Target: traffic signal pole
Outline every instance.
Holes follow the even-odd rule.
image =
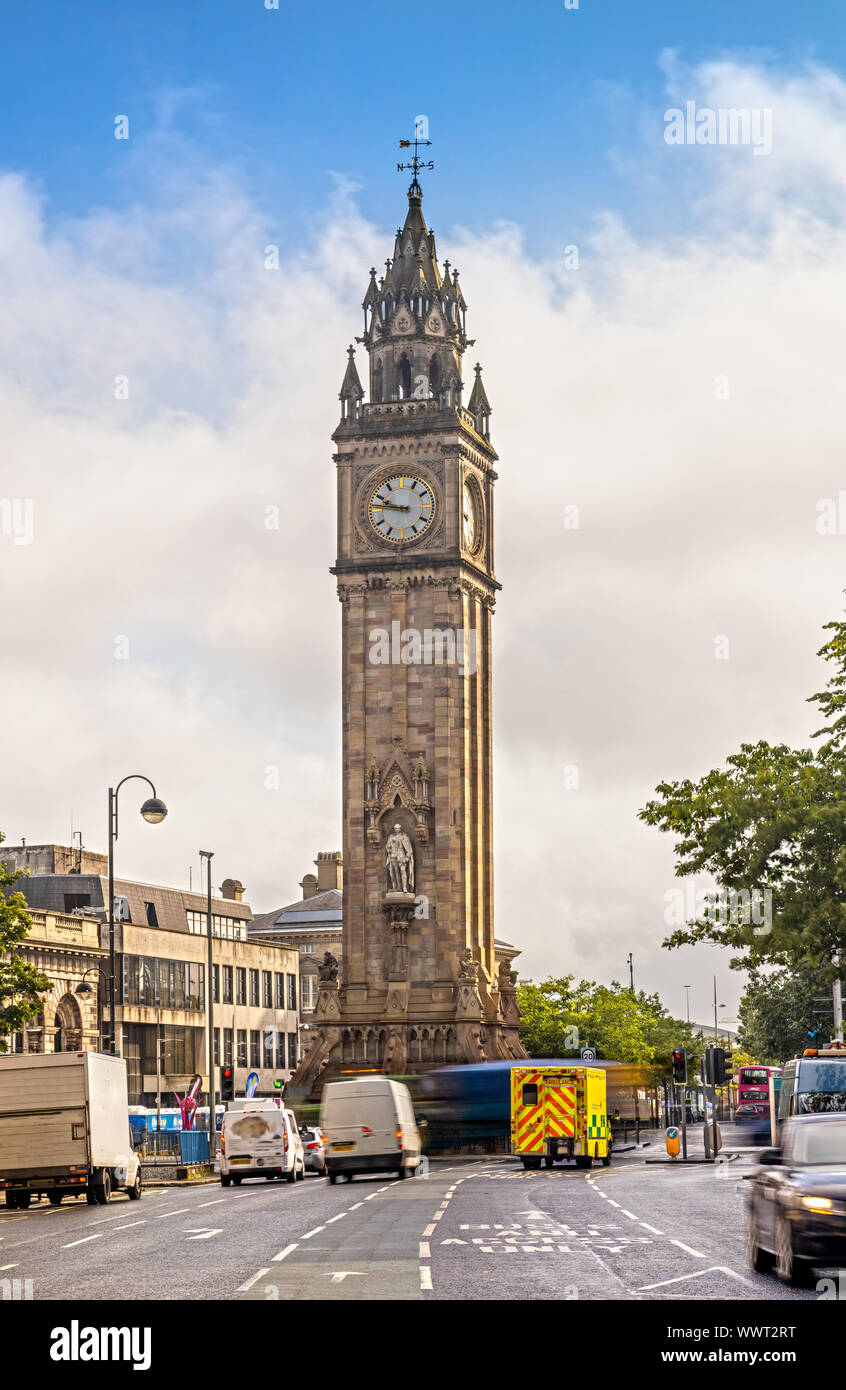
[[[688,1156],[687,1149],[686,1116],[687,1087],[686,1084],[682,1088],[682,1114],[681,1119],[682,1141],[682,1156],[685,1161]]]

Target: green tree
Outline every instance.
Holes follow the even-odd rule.
[[[816,749],[795,750],[763,741],[742,744],[740,750],[727,758],[725,769],[711,770],[696,783],[688,779],[659,784],[656,797],[638,813],[643,821],[675,836],[676,876],[710,875],[725,896],[722,905],[701,912],[662,942],[668,948],[708,941],[734,948],[731,967],[753,969],[767,963],[794,969],[803,964],[813,966],[820,985],[837,977],[836,959],[846,950],[846,620],[825,625],[834,634],[818,654],[836,668],[825,691],[809,697],[830,721],[811,738],[826,740]],[[772,908],[756,920],[748,898],[757,892]]]
[[[752,973],[739,1007],[739,1043],[763,1065],[779,1065],[789,1058],[799,1055],[807,1047],[814,1045],[808,1031],[818,1026],[825,1036],[830,1031],[832,1018],[816,1012],[822,1007],[817,998],[821,993],[818,968],[806,963],[791,971],[785,969],[766,976],[758,971]]]
[[[7,1051],[6,1037],[21,1030],[24,1022],[40,1013],[42,1006],[42,995],[52,988],[52,983],[46,975],[24,961],[16,948],[26,937],[32,925],[24,896],[19,892],[9,890],[24,874],[17,872],[10,873],[0,862],[0,1051]],[[0,843],[6,838],[0,832]]]
[[[671,1017],[661,1004],[657,995],[648,995],[641,991],[634,993],[616,981],[607,986],[584,980],[575,985],[573,976],[548,979],[537,985],[527,982],[518,985],[518,1000],[521,1011],[520,1038],[532,1057],[563,1058],[578,1056],[582,1046],[595,1047],[600,1058],[633,1064],[656,1065],[669,1069],[671,1049],[676,1046],[687,1046],[690,1056],[697,1051],[696,1037],[689,1025]]]

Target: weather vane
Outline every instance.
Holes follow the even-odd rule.
[[[434,170],[434,161],[422,161],[419,156],[419,147],[431,146],[432,141],[428,139],[420,139],[415,130],[415,140],[400,140],[399,145],[401,149],[410,149],[413,145],[414,153],[410,163],[397,163],[397,172],[409,170],[413,171],[413,179],[408,191],[409,196],[422,197],[422,190],[418,178],[419,173],[421,169]]]

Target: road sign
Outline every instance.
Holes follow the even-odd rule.
[[[595,1049],[588,1047],[581,1049],[581,1059],[587,1062],[595,1061],[597,1056]]]

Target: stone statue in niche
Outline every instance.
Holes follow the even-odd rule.
[[[386,866],[389,892],[413,894],[415,890],[414,852],[409,836],[404,832],[400,823],[395,823],[385,845]]]

